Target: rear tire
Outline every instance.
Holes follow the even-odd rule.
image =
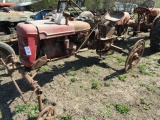
[[[151,30],[150,35],[150,49],[155,52],[160,52],[160,20],[156,22],[155,27]]]
[[[11,55],[14,56],[15,56],[15,53],[12,47],[5,43],[1,42],[0,43],[0,58],[2,58],[6,65],[7,64],[11,63]],[[0,69],[4,69],[4,67],[2,63],[0,61]]]

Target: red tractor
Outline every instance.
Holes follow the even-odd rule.
[[[112,50],[129,55],[127,58],[125,65],[125,70],[126,72],[130,69],[137,65],[143,53],[145,46],[144,40],[140,40],[135,44],[130,52],[126,52],[121,48],[114,45],[114,41],[115,41],[117,37],[115,34],[115,27],[118,22],[124,23],[123,20],[125,14],[122,12],[118,12],[114,13],[106,14],[100,18],[98,18],[88,11],[85,11],[80,14],[78,18],[74,18],[68,13],[63,13],[66,1],[67,0],[61,0],[59,4],[60,6],[55,18],[44,20],[34,21],[30,21],[18,24],[16,28],[18,37],[19,56],[20,60],[20,64],[15,60],[15,56],[12,56],[11,59],[12,62],[21,72],[23,76],[33,89],[33,92],[28,102],[23,95],[21,90],[16,82],[11,75],[12,80],[22,97],[25,103],[29,102],[33,96],[34,93],[36,93],[38,97],[39,110],[40,112],[37,120],[45,119],[52,120],[55,112],[53,105],[43,109],[42,104],[42,90],[38,83],[33,79],[35,75],[28,74],[28,72],[41,67],[49,61],[56,60],[78,54],[79,50],[82,48],[95,49],[97,54],[99,54],[103,58],[103,54],[108,52],[108,51]],[[6,68],[10,72],[8,65],[4,63],[3,59],[1,59]]]

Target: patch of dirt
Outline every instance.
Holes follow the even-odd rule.
[[[148,34],[144,34],[140,33],[138,37],[125,38],[124,41],[122,40],[115,42],[118,46],[123,47],[127,52],[137,40],[143,38],[146,42],[146,48],[143,56],[138,66],[145,64],[145,72],[141,71],[140,73],[140,66],[127,73],[124,73],[124,68],[125,62],[118,59],[122,59],[126,60],[127,56],[123,54],[115,53],[110,55],[106,55],[104,59],[99,58],[99,56],[92,50],[81,52],[74,56],[57,61],[48,63],[48,69],[44,72],[40,72],[35,78],[38,82],[38,84],[42,87],[43,93],[43,98],[47,98],[55,102],[57,105],[55,106],[56,110],[56,116],[57,120],[61,120],[61,117],[67,115],[71,116],[73,120],[124,120],[135,119],[140,120],[144,119],[155,120],[159,120],[160,116],[160,73],[160,52],[156,53],[152,53],[149,48],[149,41]],[[0,118],[3,120],[28,120],[28,115],[24,112],[16,114],[14,112],[17,105],[24,104],[17,90],[9,77],[3,75],[2,71],[0,79]],[[23,92],[26,99],[29,99],[31,93],[29,85],[22,79],[18,72],[14,72],[14,77],[22,89]],[[122,104],[128,106],[130,109],[129,114],[122,114],[115,108],[116,104]],[[92,88],[93,83],[98,83],[97,89]],[[120,80],[119,76],[127,75],[124,80]],[[36,95],[31,103],[37,103]],[[74,78],[74,81],[70,80]]]

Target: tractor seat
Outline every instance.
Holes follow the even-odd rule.
[[[104,17],[105,19],[111,21],[116,22],[120,20],[124,15],[124,12],[119,11],[115,11],[110,13],[107,12]]]

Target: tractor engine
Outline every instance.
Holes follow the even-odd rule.
[[[19,23],[16,28],[18,37],[19,55],[21,63],[26,67],[33,69],[40,67],[48,61],[46,60],[48,60],[61,57],[65,57],[65,56],[74,54],[76,50],[85,39],[87,37],[90,30],[90,26],[87,22],[79,21],[67,21],[66,19],[62,19],[60,24],[56,24],[54,21],[48,20],[31,21],[22,23]]]

